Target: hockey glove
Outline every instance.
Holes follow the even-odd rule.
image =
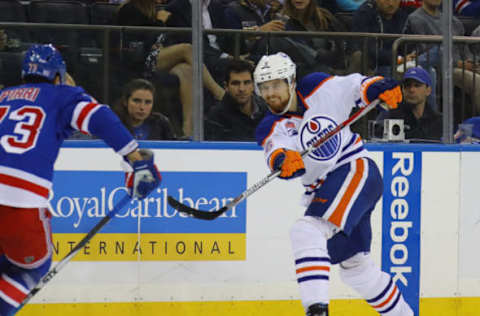
[[[377,98],[381,100],[380,106],[387,110],[396,109],[398,105],[402,100],[402,93],[398,81],[390,78],[384,78],[380,76],[377,77],[369,78],[361,85],[364,90],[364,96],[366,96],[366,103],[369,104]]]
[[[133,172],[128,172],[126,175],[126,186],[130,195],[139,199],[143,199],[149,195],[161,182],[161,176],[157,168],[153,162],[153,153],[149,150],[141,149],[140,153],[144,159],[133,162],[130,166],[133,168]]]
[[[305,173],[305,167],[301,156],[299,152],[280,148],[273,152],[270,158],[270,166],[272,170],[281,170],[279,177],[283,179],[289,179],[301,176]]]

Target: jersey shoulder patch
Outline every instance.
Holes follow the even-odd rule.
[[[257,144],[261,146],[265,143],[266,139],[272,134],[273,134],[275,129],[278,124],[284,126],[285,135],[292,137],[298,134],[296,126],[295,120],[302,119],[302,115],[298,113],[294,112],[289,112],[283,115],[275,115],[269,112],[258,125],[256,131],[256,136]]]

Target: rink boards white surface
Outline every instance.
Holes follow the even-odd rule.
[[[304,211],[298,202],[302,189],[299,183],[281,181],[277,179],[250,197],[247,202],[245,258],[240,260],[207,260],[143,261],[140,257],[131,261],[72,261],[46,286],[20,314],[31,315],[144,315],[302,315],[293,266],[288,233],[290,227]],[[420,291],[420,315],[480,315],[480,279],[478,243],[480,239],[480,213],[478,188],[480,152],[476,147],[429,145],[369,145],[371,156],[383,171],[383,148],[400,152],[422,151]],[[141,146],[154,148],[157,165],[163,172],[246,172],[247,186],[252,185],[268,173],[262,152],[252,144],[209,144],[155,143],[147,142]],[[55,167],[60,171],[120,171],[120,159],[110,150],[98,144],[89,149],[88,142],[68,143],[62,150]],[[332,315],[375,315],[372,309],[360,300],[357,294],[341,283],[337,269],[333,268],[331,274]],[[382,203],[378,202],[372,219],[373,233],[372,257],[381,264]],[[74,187],[78,184],[73,177],[68,184]],[[121,187],[123,178],[119,175],[118,182]],[[161,186],[169,186],[165,180]],[[200,187],[205,184],[193,183]],[[220,187],[229,183],[219,183]],[[100,175],[97,180],[103,182]]]

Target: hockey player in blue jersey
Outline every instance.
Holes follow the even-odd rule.
[[[383,191],[382,177],[375,163],[369,158],[360,136],[346,127],[303,159],[300,153],[325,134],[346,120],[354,107],[369,104],[378,98],[382,100],[387,108],[395,108],[402,98],[400,88],[395,80],[379,77],[368,77],[358,74],[343,76],[333,76],[323,73],[313,73],[306,76],[296,85],[296,66],[284,52],[262,57],[255,69],[254,78],[257,93],[265,99],[271,111],[257,127],[256,136],[259,145],[263,146],[267,163],[272,170],[281,169],[279,177],[285,179],[300,177],[305,190],[302,201],[306,209],[304,216],[293,225],[290,234],[300,295],[307,316],[327,316],[329,300],[329,278],[331,265],[339,263],[341,279],[354,289],[379,313],[386,316],[412,316],[413,312],[403,297],[390,275],[380,270],[369,256],[372,235],[370,216]]]
[[[66,66],[60,53],[51,45],[33,45],[26,53],[21,74],[24,84],[0,90],[0,316],[13,315],[28,293],[48,271],[52,257],[52,249],[50,220],[51,216],[47,208],[49,195],[52,185],[53,167],[63,140],[75,131],[94,135],[102,139],[118,153],[129,161],[133,171],[128,176],[129,181],[128,186],[133,197],[144,198],[160,183],[160,176],[153,162],[153,155],[144,155],[144,151],[138,150],[138,144],[108,106],[100,104],[80,87],[74,87],[63,84],[67,77]]]

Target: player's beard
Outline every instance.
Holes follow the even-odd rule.
[[[272,101],[274,101],[273,104],[269,102],[269,107],[272,112],[276,114],[283,112],[287,106],[289,101],[289,99],[282,100],[281,98],[274,97]]]

